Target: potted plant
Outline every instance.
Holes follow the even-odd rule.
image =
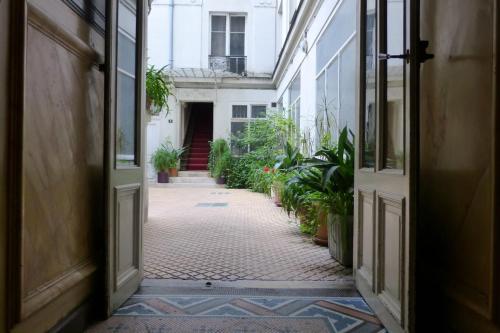
[[[182,156],[186,150],[186,147],[182,147],[177,149],[171,147],[168,152],[169,152],[170,158],[168,168],[169,175],[172,177],[177,177],[178,175],[178,165],[180,160]]]
[[[169,153],[168,148],[163,144],[156,149],[153,153],[151,157],[151,161],[157,173],[157,179],[158,183],[169,183],[169,178],[168,169],[171,162],[171,157]]]
[[[219,138],[210,143],[209,165],[208,166],[212,177],[216,179],[216,184],[225,184],[227,173],[231,163],[231,155],[229,145],[225,139]]]
[[[150,115],[159,115],[165,108],[167,116],[169,112],[168,97],[172,95],[172,85],[167,76],[164,70],[166,66],[161,68],[162,69],[157,69],[153,66],[149,66],[146,72],[146,109]]]
[[[353,143],[354,135],[345,127],[340,133],[336,146],[330,147],[324,147],[317,152],[312,160],[311,166],[318,169],[322,174],[322,180],[324,191],[324,204],[329,208],[328,219],[328,228],[329,248],[331,256],[341,263],[345,266],[352,266],[353,252],[353,224],[354,190],[354,145]]]
[[[282,207],[281,200],[281,196],[286,182],[290,177],[291,171],[301,165],[303,158],[298,147],[294,147],[291,143],[287,141],[285,145],[284,154],[277,156],[275,164],[273,168],[275,175],[271,188],[272,190],[271,195],[275,203],[278,207]]]

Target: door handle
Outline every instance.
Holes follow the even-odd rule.
[[[382,60],[397,59],[401,59],[405,60],[409,59],[409,51],[406,51],[408,52],[404,54],[394,55],[389,54],[381,53],[378,55],[378,59],[382,61]]]

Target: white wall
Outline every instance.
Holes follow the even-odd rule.
[[[299,41],[296,45],[287,44],[287,48],[293,48],[293,56],[289,59],[281,59],[288,62],[286,68],[283,72],[278,74],[277,80],[277,99],[283,96],[283,106],[287,109],[289,105],[288,96],[288,89],[291,82],[295,76],[300,72],[301,78],[301,95],[300,106],[301,112],[300,123],[301,131],[316,134],[315,125],[317,101],[316,90],[316,78],[317,74],[316,61],[316,52],[318,39],[321,35],[336,13],[337,7],[343,2],[340,0],[322,1],[321,6],[316,8],[314,15],[301,26],[295,27],[294,35],[298,31],[303,38],[303,31],[307,29],[307,51],[303,50]],[[287,8],[287,4],[290,0],[284,0],[284,12]],[[311,2],[304,5],[314,6],[315,2]],[[283,21],[283,30],[287,24]],[[282,36],[286,35],[285,29]],[[353,0],[342,0],[345,1],[355,1]],[[312,139],[316,139],[314,134]],[[355,76],[354,71],[351,75]],[[351,87],[354,91],[355,86]]]
[[[154,0],[149,18],[149,26],[148,30],[149,36],[148,49],[149,63],[159,65],[168,63],[168,51],[170,47],[167,43],[169,34],[168,13],[168,3],[174,1],[173,18],[173,60],[175,68],[209,68],[208,57],[210,53],[210,13],[237,13],[246,15],[245,55],[247,56],[247,71],[258,73],[272,73],[276,57],[276,0],[233,0],[229,1],[215,0]]]
[[[148,18],[147,54],[148,58],[148,64],[160,68],[169,64],[173,60],[170,56],[171,48],[172,44],[171,39],[172,26],[169,21],[169,13],[172,9],[173,0],[154,0],[151,7],[151,11]]]

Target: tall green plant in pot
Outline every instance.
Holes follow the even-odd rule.
[[[170,158],[168,171],[170,176],[173,177],[177,177],[178,175],[178,165],[181,158],[187,148],[185,147],[176,148],[170,147],[169,152]]]
[[[209,169],[211,174],[216,180],[217,184],[225,184],[225,180],[227,175],[228,170],[231,164],[231,156],[230,149],[228,143],[225,139],[217,139],[210,143],[211,150],[209,156]]]
[[[329,248],[331,256],[346,266],[352,266],[353,252],[353,224],[354,190],[354,135],[345,127],[340,133],[336,146],[332,147],[325,147],[319,150],[311,161],[311,165],[322,171],[322,186],[329,189],[325,202],[329,208],[328,219],[328,226]]]
[[[157,173],[157,179],[158,183],[169,183],[169,178],[168,169],[171,163],[171,156],[166,145],[162,145],[156,149],[153,153],[151,157],[151,162]]]

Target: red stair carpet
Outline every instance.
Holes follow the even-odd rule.
[[[194,121],[193,135],[189,151],[186,167],[187,170],[208,170],[208,160],[210,148],[209,142],[212,138],[212,125],[211,113],[206,113],[200,112],[193,121]]]

